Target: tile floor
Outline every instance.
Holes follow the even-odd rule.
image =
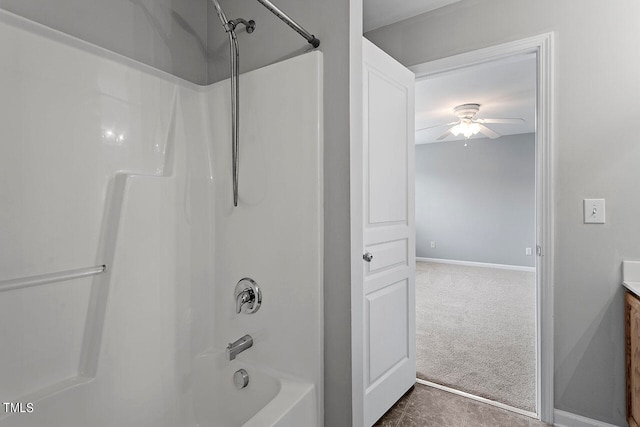
[[[513,427],[542,427],[547,425],[537,420],[511,412],[467,398],[420,384],[415,384],[414,388],[408,391],[375,425],[379,427]]]

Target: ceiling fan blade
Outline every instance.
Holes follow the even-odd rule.
[[[477,121],[478,123],[497,124],[518,124],[523,123],[526,121],[524,119],[520,118],[496,118],[492,119],[488,118],[490,119],[478,119]]]
[[[493,139],[499,138],[501,135],[498,133],[494,131],[483,125],[480,125],[480,132],[490,138]]]
[[[438,127],[455,125],[456,123],[457,125],[458,121],[455,122],[443,124],[445,123],[432,126],[416,129],[415,132],[422,131]]]
[[[436,139],[439,141],[442,140],[451,135],[451,134],[450,130],[447,130],[446,132]]]

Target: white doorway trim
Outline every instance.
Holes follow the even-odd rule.
[[[553,33],[547,33],[536,36],[408,67],[416,74],[417,80],[439,74],[520,54],[535,53],[537,58],[536,150],[536,238],[540,256],[537,257],[536,330],[536,403],[537,414],[543,422],[552,424],[554,411],[553,380],[553,256],[554,242],[553,199],[553,132],[552,127],[553,111],[554,61],[553,50]]]
[[[537,417],[536,413],[531,412],[507,405],[502,403],[478,396],[462,391],[448,387],[435,383],[417,378],[416,381],[417,383],[441,390],[460,396],[494,406],[498,408],[506,410],[530,417]]]

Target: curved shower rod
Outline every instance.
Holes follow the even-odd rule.
[[[316,49],[320,44],[320,40],[306,30],[278,8],[269,0],[256,0],[260,3],[303,37]]]
[[[251,20],[247,21],[241,18],[228,20],[220,5],[218,0],[212,0],[219,18],[225,31],[229,36],[231,77],[230,76],[231,88],[231,105],[232,127],[232,164],[233,186],[233,202],[236,207],[238,203],[239,157],[239,87],[238,83],[239,77],[239,54],[238,43],[235,31],[236,27],[241,23],[245,26],[247,33],[252,33],[255,28],[255,21]],[[316,49],[319,45],[321,41],[311,34],[302,27],[268,0],[256,0],[259,2],[307,40]]]

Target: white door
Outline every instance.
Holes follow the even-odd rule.
[[[363,325],[363,386],[364,424],[371,427],[415,382],[415,235],[414,200],[414,74],[370,42],[364,38],[363,44],[364,99],[363,120],[363,198],[362,202],[363,252],[363,283],[360,301]]]

